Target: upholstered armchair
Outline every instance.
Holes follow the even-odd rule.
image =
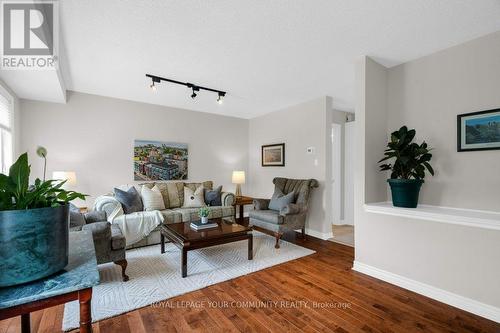
[[[318,187],[318,181],[314,179],[291,179],[278,177],[273,179],[275,187],[275,193],[279,191],[285,195],[294,192],[293,201],[278,211],[269,208],[270,199],[254,199],[254,210],[249,213],[249,221],[251,226],[258,230],[265,232],[270,233],[276,237],[276,241],[275,248],[279,248],[279,242],[282,235],[286,232],[300,229],[302,233],[302,237],[305,237],[305,225],[308,207],[308,202],[312,188]]]
[[[123,281],[128,281],[129,277],[125,273],[127,267],[127,263],[125,249],[126,244],[125,239],[119,227],[110,223],[106,219],[106,213],[102,211],[94,211],[84,214],[74,210],[70,210],[70,231],[89,230],[91,231],[93,237],[95,250],[96,254],[97,264],[102,264],[112,262],[120,266],[121,268]]]

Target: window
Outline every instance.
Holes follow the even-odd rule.
[[[4,89],[0,85],[0,170],[1,173],[7,173],[12,163],[13,155],[13,137],[12,133],[13,121],[13,100],[11,95]]]

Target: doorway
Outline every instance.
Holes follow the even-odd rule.
[[[333,219],[332,224],[332,231],[333,237],[329,240],[353,247],[354,245],[354,151],[355,129],[355,123],[347,114],[345,123],[332,123],[332,179],[331,183],[332,189],[332,215]]]

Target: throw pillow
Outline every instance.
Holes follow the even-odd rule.
[[[291,192],[286,195],[283,194],[281,190],[277,189],[276,189],[269,203],[269,209],[277,211],[279,211],[288,205],[288,204],[293,203],[294,197],[294,192]]]
[[[222,206],[221,198],[222,186],[220,186],[213,190],[205,190],[205,203],[209,206]]]
[[[140,196],[135,187],[131,186],[126,192],[117,188],[114,189],[115,197],[121,204],[125,214],[129,214],[134,212],[143,211],[143,205]]]
[[[144,206],[144,210],[147,211],[160,210],[164,210],[165,206],[162,195],[159,188],[155,185],[152,189],[147,188],[149,187],[143,186],[141,192],[142,201]]]
[[[192,189],[188,187],[184,187],[184,203],[183,207],[186,208],[198,208],[204,206],[205,206],[204,199],[204,190],[203,186],[199,186],[194,193]]]

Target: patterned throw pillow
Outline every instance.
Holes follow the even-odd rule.
[[[222,186],[218,186],[215,190],[205,190],[205,203],[209,206],[222,206],[221,198]]]
[[[295,193],[291,192],[286,195],[284,195],[282,191],[278,189],[276,189],[269,203],[269,209],[272,210],[279,211],[287,206],[288,204],[293,203],[294,198],[294,194]]]
[[[198,208],[204,206],[205,206],[204,199],[204,190],[203,186],[199,186],[194,193],[192,189],[188,187],[184,187],[184,203],[183,207],[186,208]]]
[[[155,185],[152,189],[147,188],[149,187],[143,186],[141,192],[142,201],[144,206],[144,210],[147,211],[160,210],[164,210],[165,206],[162,195],[159,188]]]
[[[125,214],[129,214],[134,212],[143,211],[143,206],[140,195],[137,191],[135,187],[131,186],[127,192],[114,187],[115,198],[121,203],[123,210]]]

